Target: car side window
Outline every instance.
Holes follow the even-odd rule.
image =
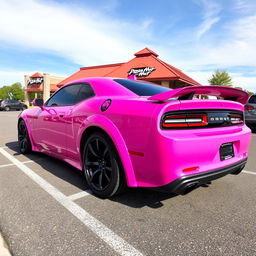
[[[82,84],[80,89],[78,93],[77,99],[77,103],[78,103],[82,101],[92,97],[96,95],[95,94],[92,88],[89,84]]]
[[[48,100],[45,105],[48,106],[67,106],[72,105],[76,103],[77,96],[79,91],[81,87],[81,84],[73,84],[75,85],[70,85],[65,87],[62,89],[61,89]]]
[[[250,96],[252,97],[250,98],[248,103],[256,104],[256,95],[252,95],[254,96]]]

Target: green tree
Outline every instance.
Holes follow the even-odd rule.
[[[211,85],[216,85],[227,86],[231,87],[232,85],[232,79],[231,77],[226,71],[222,70],[216,70],[212,76],[208,81]]]
[[[19,83],[15,83],[10,86],[4,86],[0,88],[0,99],[8,99],[9,97],[8,93],[10,93],[10,91],[13,95],[13,99],[22,100],[24,99],[24,91],[21,84]]]

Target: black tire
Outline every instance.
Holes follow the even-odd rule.
[[[124,191],[126,187],[126,183],[123,170],[118,154],[114,145],[107,135],[103,133],[97,132],[90,136],[86,142],[84,149],[83,156],[83,168],[85,177],[88,185],[94,194],[102,198],[106,198],[111,197],[120,193]]]
[[[21,120],[18,124],[18,135],[19,147],[20,153],[25,154],[31,153],[32,149],[31,142],[28,133],[26,125],[24,120]]]
[[[3,109],[6,111],[10,111],[10,108],[11,107],[7,106]]]

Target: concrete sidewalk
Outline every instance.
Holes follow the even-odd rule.
[[[0,256],[11,256],[10,251],[9,253],[8,247],[2,236],[1,232],[0,234]]]

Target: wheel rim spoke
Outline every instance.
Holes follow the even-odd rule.
[[[103,171],[101,170],[99,177],[99,186],[101,190],[102,188],[102,181],[103,175]]]
[[[105,159],[106,156],[108,152],[108,148],[106,147],[103,153],[103,158]]]
[[[88,146],[90,150],[90,151],[95,157],[100,158],[100,156],[96,153],[91,144],[88,145]]]
[[[99,166],[99,162],[95,162],[94,160],[94,162],[88,161],[85,163],[89,166]]]
[[[91,182],[92,181],[96,174],[100,172],[101,170],[98,168],[96,171],[92,172],[91,171],[90,177]]]
[[[110,179],[110,178],[107,174],[105,168],[103,172],[105,178],[106,178],[109,183]]]
[[[97,139],[95,140],[96,148],[97,152],[100,152],[99,144],[99,140]]]

